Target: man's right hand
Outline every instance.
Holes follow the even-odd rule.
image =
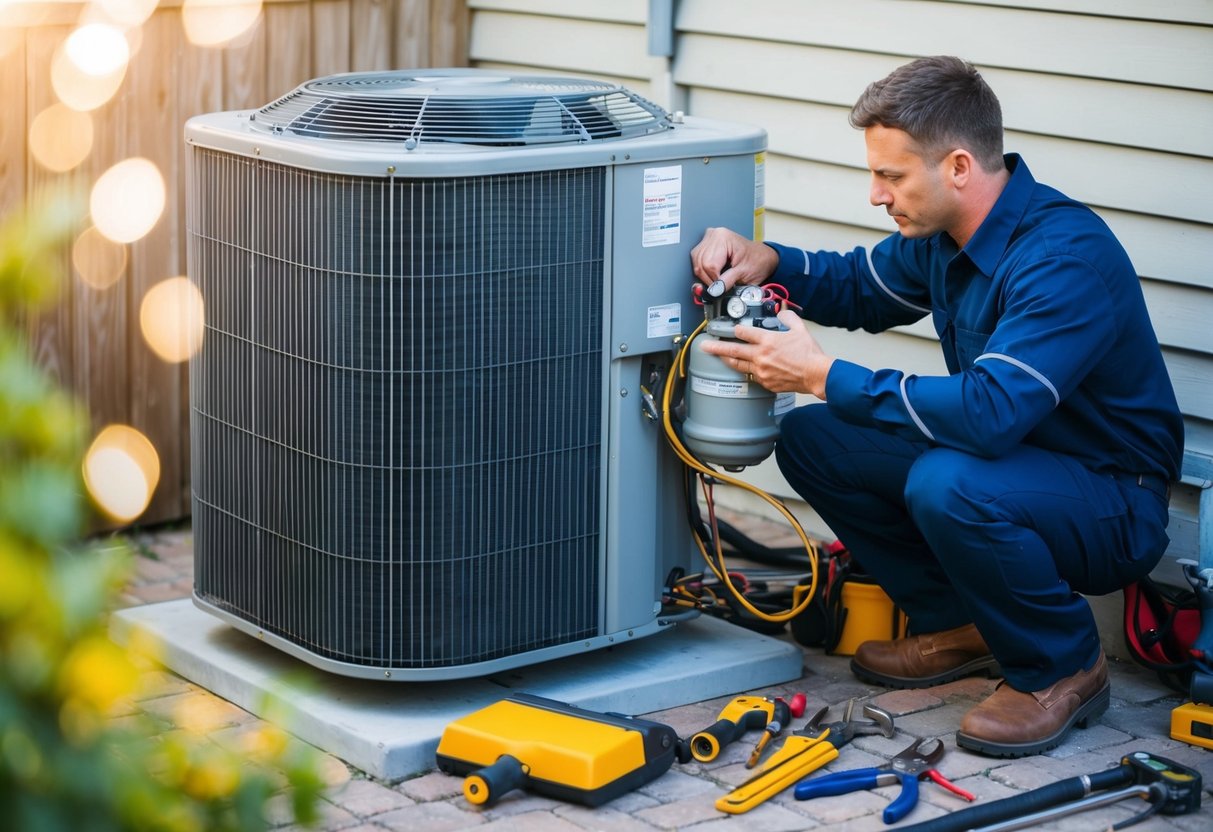
[[[770,278],[778,266],[778,254],[769,246],[749,239],[727,228],[715,227],[707,229],[702,240],[690,251],[694,275],[702,282],[709,285],[719,279],[723,280],[729,288],[737,284],[760,284]]]

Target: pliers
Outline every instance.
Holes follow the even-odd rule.
[[[882,817],[886,824],[895,823],[905,817],[916,805],[919,794],[918,784],[920,779],[929,778],[944,788],[969,801],[975,800],[974,795],[944,778],[933,766],[943,756],[945,749],[943,742],[937,738],[917,739],[883,766],[843,771],[801,781],[794,789],[794,797],[799,800],[843,794],[865,789],[888,785],[900,780],[902,787],[899,796],[886,807]]]
[[[748,811],[807,775],[837,758],[840,749],[856,735],[878,733],[891,738],[894,733],[892,716],[885,710],[870,704],[862,705],[862,714],[868,719],[853,719],[856,701],[852,699],[847,704],[843,721],[821,724],[829,709],[824,706],[800,729],[787,736],[780,748],[763,763],[758,773],[729,793],[716,801],[715,808],[734,815]]]

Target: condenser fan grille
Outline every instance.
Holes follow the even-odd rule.
[[[420,75],[402,72],[334,76],[310,82],[257,112],[252,122],[255,127],[269,132],[335,140],[430,142],[500,146],[591,141],[631,137],[669,128],[666,115],[662,109],[624,88],[600,82],[538,77],[510,77],[443,69],[438,75]]]
[[[599,168],[461,178],[379,179],[321,173],[195,148],[190,213],[191,270],[205,301],[206,338],[190,369],[197,597],[201,600],[325,659],[363,666],[422,669],[475,663],[592,637],[599,632],[601,514],[604,171]]]

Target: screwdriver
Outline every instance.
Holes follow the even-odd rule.
[[[771,740],[782,732],[792,718],[799,718],[804,712],[807,700],[803,693],[798,693],[793,696],[790,704],[779,698],[775,698],[774,716],[766,725],[745,765],[747,769],[755,767],[758,763],[765,749]]]

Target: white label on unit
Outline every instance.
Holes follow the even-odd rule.
[[[782,392],[777,394],[775,400],[772,411],[772,415],[777,418],[782,416],[796,407],[796,394],[793,392]]]
[[[659,306],[649,307],[647,311],[647,338],[653,338],[668,337],[677,335],[681,333],[681,306],[678,302]]]
[[[749,395],[749,384],[745,382],[731,382],[715,380],[692,375],[691,384],[694,391],[703,395],[722,398],[743,398]]]
[[[682,179],[682,169],[680,165],[655,168],[646,168],[644,172],[642,245],[648,247],[676,244],[680,242]]]

